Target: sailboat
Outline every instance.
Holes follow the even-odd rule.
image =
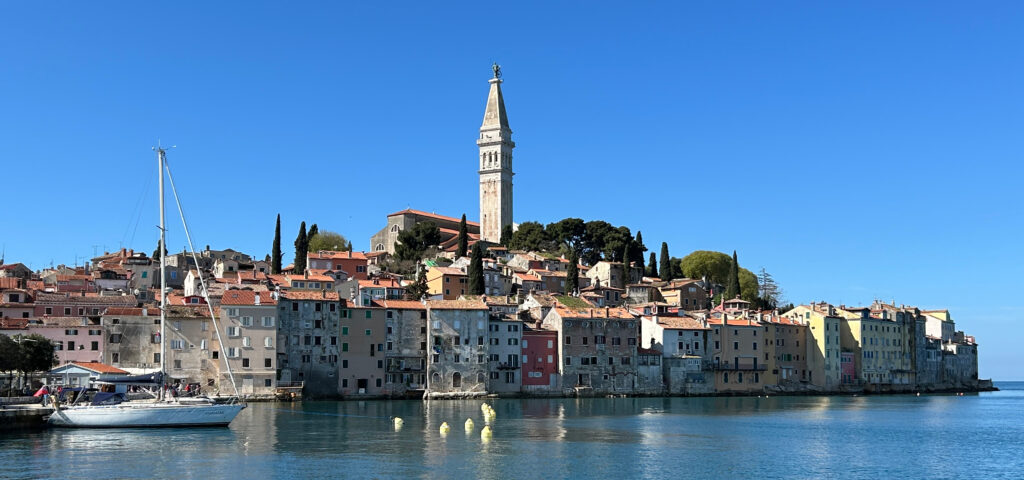
[[[238,392],[229,363],[224,359],[225,365],[236,396],[223,403],[207,398],[186,398],[168,397],[164,378],[166,369],[165,352],[167,296],[165,255],[160,255],[160,373],[149,376],[147,380],[159,382],[158,396],[155,400],[122,402],[123,397],[99,393],[87,404],[79,404],[86,395],[81,395],[70,405],[62,406],[59,401],[54,404],[54,411],[47,420],[51,426],[64,427],[88,427],[103,428],[126,427],[172,427],[227,426],[246,405],[238,400]],[[166,149],[159,146],[154,148],[157,153],[159,177],[160,241],[159,250],[165,251],[166,238],[164,196],[164,172],[166,171],[179,210],[193,260],[198,264],[184,215],[166,159]],[[223,344],[211,302],[207,299],[207,303],[218,342]],[[203,295],[208,296],[205,281],[200,277]]]

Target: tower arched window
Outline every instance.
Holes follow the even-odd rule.
[[[396,233],[400,232],[400,228],[399,225],[394,225],[393,227],[392,225],[391,231],[392,233]]]

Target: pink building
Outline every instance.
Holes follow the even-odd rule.
[[[855,383],[856,379],[855,356],[854,352],[841,352],[841,384],[851,384]]]
[[[29,323],[27,329],[26,334],[38,334],[49,339],[54,343],[59,365],[71,362],[98,362],[103,360],[102,354],[105,346],[104,331],[98,320],[80,317],[57,317],[43,319],[44,323]]]
[[[558,364],[559,360],[558,345],[558,332],[553,330],[536,329],[525,326],[522,335],[522,387],[524,392],[540,392],[549,391],[553,393],[559,391],[559,379]]]

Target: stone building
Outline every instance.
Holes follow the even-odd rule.
[[[429,221],[434,223],[439,227],[441,235],[441,243],[444,243],[458,234],[458,230],[461,219],[418,210],[408,209],[387,215],[387,226],[372,236],[370,240],[373,252],[385,252],[389,254],[395,254],[395,245],[400,233],[411,228],[417,224]],[[480,234],[480,224],[467,220],[467,231],[471,236]]]
[[[303,382],[304,395],[325,397],[338,395],[339,323],[342,307],[347,304],[341,302],[336,291],[291,290],[282,292],[278,300],[278,353],[279,383]]]
[[[514,143],[511,138],[512,132],[509,125],[501,88],[500,70],[495,64],[495,77],[489,80],[490,86],[484,117],[477,142],[479,150],[480,200],[480,228],[481,240],[499,244],[502,228],[513,223],[513,175],[512,166]]]
[[[386,342],[385,355],[386,363],[385,382],[389,391],[394,395],[402,395],[424,391],[426,387],[427,329],[427,308],[425,303],[419,301],[387,300],[381,303],[386,310]]]
[[[269,292],[257,292],[250,290],[227,290],[222,297],[220,305],[220,323],[223,327],[222,335],[225,358],[231,367],[241,395],[272,396],[276,390],[277,344],[277,299]],[[220,382],[228,381],[226,369],[221,372]]]
[[[486,394],[488,384],[488,308],[482,301],[459,301],[438,300],[427,302],[429,327],[427,390],[427,396],[468,395]]]
[[[636,318],[623,308],[594,308],[572,309],[559,305],[552,309],[544,319],[543,327],[559,332],[560,369],[562,373],[563,393],[570,394],[577,392],[589,395],[630,393],[637,387],[637,336],[639,332]]]

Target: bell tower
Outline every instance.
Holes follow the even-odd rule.
[[[499,243],[503,227],[513,223],[512,154],[515,144],[512,139],[501,89],[501,68],[496,62],[492,67],[494,75],[489,81],[490,87],[483,121],[477,143],[479,151],[480,199],[480,231],[481,239],[488,242]]]

